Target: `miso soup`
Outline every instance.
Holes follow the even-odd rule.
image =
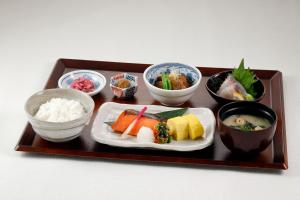
[[[264,129],[270,127],[271,125],[270,121],[268,119],[252,115],[249,115],[244,114],[240,115],[232,115],[226,118],[223,122],[225,125],[244,131],[255,131]]]

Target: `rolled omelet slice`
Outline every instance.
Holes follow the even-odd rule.
[[[189,124],[188,120],[182,117],[176,117],[167,120],[167,127],[168,125],[170,135],[172,135],[175,140],[180,141],[178,140],[183,140],[188,139],[189,134],[188,133],[189,130],[188,125]]]
[[[185,119],[188,121],[189,138],[193,140],[204,136],[204,128],[200,121],[198,119],[194,114],[187,114],[189,115],[185,115],[181,117]]]

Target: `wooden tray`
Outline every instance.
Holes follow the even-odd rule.
[[[93,141],[90,135],[90,131],[93,120],[91,121],[90,126],[86,128],[80,137],[72,141],[60,144],[48,142],[40,138],[33,130],[30,124],[27,125],[18,143],[15,147],[16,151],[32,152],[39,153],[60,155],[77,156],[123,160],[142,161],[195,165],[218,166],[228,166],[252,168],[261,168],[284,169],[288,168],[284,107],[283,96],[282,74],[278,71],[268,70],[255,70],[256,75],[263,80],[266,90],[266,95],[261,102],[275,109],[278,116],[278,126],[272,143],[265,151],[254,157],[248,157],[236,155],[232,153],[224,146],[217,132],[215,136],[214,144],[206,149],[190,152],[180,152],[153,150],[112,147]],[[67,59],[59,59],[56,64],[50,77],[46,85],[45,89],[57,87],[57,82],[60,76],[69,71],[81,69],[89,69],[98,71],[104,75],[109,80],[111,76],[117,73],[126,71],[138,76],[139,80],[139,87],[134,99],[127,101],[114,98],[108,83],[101,93],[93,97],[95,104],[95,112],[103,102],[113,101],[121,103],[140,104],[159,104],[150,95],[143,82],[142,73],[150,64],[140,64],[94,61]],[[205,88],[205,84],[209,76],[224,70],[229,70],[222,68],[213,68],[199,67],[203,77],[200,87],[194,96],[182,106],[191,107],[209,107],[216,113],[219,107],[215,101],[210,97]]]

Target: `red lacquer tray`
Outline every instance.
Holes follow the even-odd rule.
[[[242,156],[233,154],[223,145],[217,132],[215,134],[214,144],[205,149],[191,152],[182,152],[126,148],[119,148],[97,143],[90,137],[90,131],[93,120],[91,121],[90,126],[86,128],[80,137],[72,141],[65,143],[54,143],[48,142],[40,138],[33,130],[30,124],[27,125],[15,149],[19,151],[40,153],[47,154],[76,156],[122,160],[155,162],[179,164],[214,166],[224,166],[254,168],[288,169],[287,148],[285,126],[285,121],[283,95],[282,75],[280,71],[266,70],[255,70],[256,75],[262,80],[266,88],[266,94],[261,102],[273,108],[278,116],[278,126],[272,144],[264,151],[258,155],[253,157]],[[128,100],[121,100],[114,98],[108,83],[101,93],[93,97],[95,104],[95,114],[102,103],[112,101],[120,103],[139,104],[159,104],[150,95],[143,81],[142,76],[143,72],[150,64],[139,64],[97,61],[80,60],[70,59],[59,59],[56,64],[50,77],[46,85],[45,89],[57,87],[57,82],[60,76],[69,71],[81,69],[88,69],[95,70],[101,73],[109,80],[111,76],[119,72],[129,72],[139,77],[139,87],[134,99]],[[201,85],[194,96],[181,107],[207,107],[212,109],[216,113],[219,108],[218,104],[211,98],[205,88],[205,84],[209,76],[224,70],[229,70],[224,68],[215,68],[199,67],[203,77]]]

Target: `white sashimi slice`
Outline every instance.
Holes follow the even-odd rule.
[[[242,95],[244,99],[245,97],[246,99],[247,94],[246,90],[244,88],[232,75],[228,75],[228,76],[222,84],[217,92],[218,95],[225,98],[232,99],[236,99],[235,94],[237,93]]]

